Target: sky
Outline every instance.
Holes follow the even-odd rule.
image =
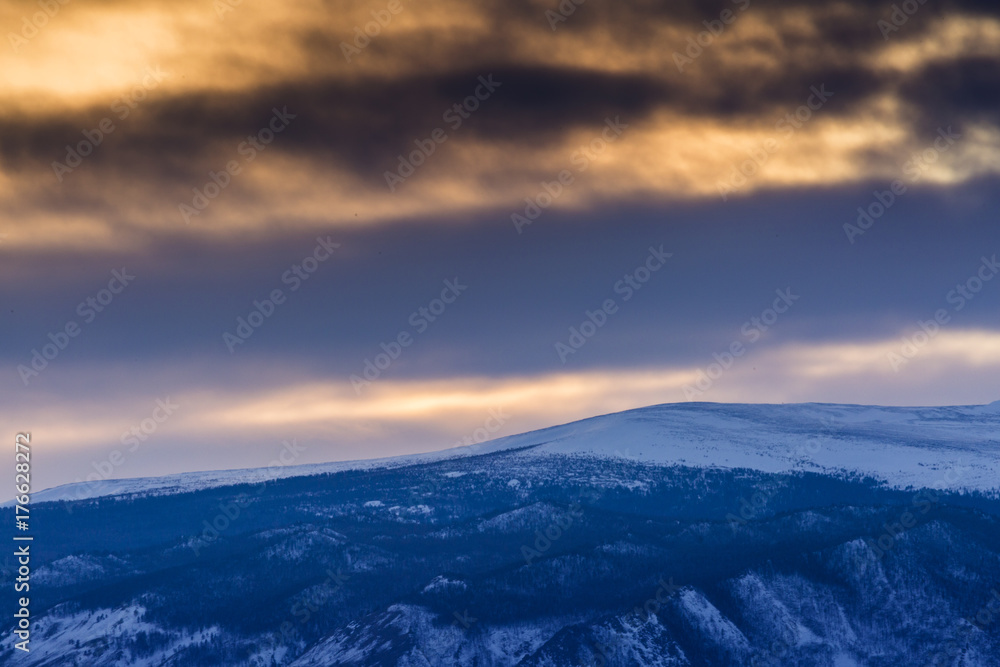
[[[13,1],[0,6],[6,44],[0,47],[0,418],[9,433],[32,432],[34,486],[191,471],[368,458],[442,449],[624,409],[669,402],[830,402],[891,405],[979,404],[1000,399],[1000,226],[1000,8],[993,2],[604,1],[296,0],[266,7],[255,0]]]

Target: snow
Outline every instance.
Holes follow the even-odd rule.
[[[329,665],[352,665],[373,664],[373,655],[382,664],[390,664],[388,656],[392,655],[392,665],[411,665],[473,664],[471,656],[487,655],[490,665],[511,666],[536,651],[559,630],[578,619],[554,619],[497,626],[488,625],[480,629],[482,634],[468,635],[454,623],[442,626],[434,613],[423,607],[405,604],[396,604],[391,606],[373,622],[363,625],[353,623],[318,643],[292,663],[292,667],[317,667]]]
[[[476,527],[479,532],[487,532],[491,531],[506,532],[540,526],[543,527],[554,524],[558,520],[564,522],[563,525],[571,525],[574,519],[566,510],[546,503],[532,503],[532,504],[502,513],[490,518],[479,521]]]
[[[423,504],[419,504],[419,505],[407,507],[397,506],[390,507],[389,511],[399,515],[430,515],[434,512],[432,508]]]
[[[192,632],[178,633],[141,620],[146,610],[141,605],[130,605],[119,608],[72,612],[65,606],[57,607],[35,620],[30,653],[15,652],[13,664],[46,666],[60,664],[64,656],[77,653],[76,644],[85,647],[85,654],[91,658],[91,663],[113,667],[162,665],[173,654],[184,647],[203,642],[210,642],[220,634],[218,627],[204,628]],[[141,658],[110,650],[108,645],[116,641],[134,638],[139,632],[162,633],[168,637],[168,644],[148,657]]]
[[[631,461],[664,466],[679,465],[722,468],[747,468],[764,472],[812,471],[831,474],[842,473],[867,474],[898,488],[925,487],[997,491],[1000,478],[1000,400],[989,405],[948,407],[891,407],[821,404],[760,405],[699,403],[666,404],[612,414],[495,440],[479,445],[393,458],[244,470],[197,472],[160,477],[113,480],[65,485],[35,493],[34,502],[128,495],[171,494],[246,483],[263,483],[279,478],[325,474],[342,471],[396,467],[449,460],[524,447],[534,447],[527,455],[563,455],[621,459],[623,447]],[[519,480],[509,480],[513,488]]]
[[[104,577],[109,575],[109,569],[120,568],[127,565],[125,561],[114,556],[101,557],[85,554],[67,556],[56,560],[41,567],[32,575],[33,580],[43,586],[56,587]]]
[[[749,652],[750,645],[743,633],[728,619],[706,598],[699,592],[689,587],[680,592],[680,604],[693,624],[716,645],[739,648],[741,652]]]
[[[608,458],[626,441],[634,458],[649,463],[703,467],[749,468],[766,472],[801,470],[830,473],[840,471],[868,474],[899,487],[953,486],[957,488],[996,489],[1000,471],[1000,413],[956,408],[885,408],[829,405],[737,406],[707,404],[676,404],[610,415],[538,432],[536,453],[587,455]],[[532,434],[505,439],[526,442]]]
[[[454,589],[458,589],[463,591],[467,589],[467,584],[463,581],[450,579],[440,574],[424,587],[423,592],[427,593],[441,590]]]

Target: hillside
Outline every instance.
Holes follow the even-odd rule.
[[[811,405],[753,406],[691,404],[630,411],[495,441],[480,447],[377,462],[298,467],[282,479],[253,483],[259,472],[238,471],[131,481],[100,498],[35,504],[31,590],[35,627],[31,653],[0,650],[1,665],[287,666],[354,665],[533,667],[656,665],[867,665],[1000,665],[1000,498],[987,476],[997,467],[998,407],[916,408]],[[1,613],[13,613],[8,595],[0,604]],[[7,558],[5,579],[14,577],[14,562]]]

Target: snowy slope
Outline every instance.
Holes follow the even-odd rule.
[[[998,405],[960,408],[879,408],[827,405],[769,406],[688,404],[651,407],[577,422],[467,448],[404,458],[280,470],[292,479],[251,488],[223,485],[269,478],[264,470],[203,473],[106,486],[135,494],[123,502],[37,504],[31,555],[33,652],[0,646],[0,665],[50,667],[54,665],[280,667],[341,664],[392,667],[653,667],[779,665],[807,667],[924,665],[961,642],[964,665],[1000,666],[1000,590],[1000,494],[996,494]],[[837,478],[847,471],[875,473],[894,484],[990,488],[988,495],[889,489],[868,479]],[[18,561],[0,557],[0,574],[12,580]],[[317,477],[316,472],[367,467],[357,474]],[[12,619],[17,601],[0,598],[0,613]],[[813,469],[829,474],[780,474]]]
[[[1000,401],[984,406],[908,408],[818,404],[772,405],[678,404],[655,406],[591,419],[488,443],[491,450],[541,443],[532,453],[626,458],[649,463],[699,467],[748,468],[764,472],[809,471],[831,473],[844,472],[868,474],[897,487],[965,488],[986,490],[1000,488]]]
[[[34,494],[35,502],[80,499],[113,495],[166,494],[342,471],[405,466],[531,446],[531,453],[630,459],[651,464],[753,469],[765,472],[805,471],[868,474],[900,488],[912,487],[994,490],[1000,487],[1000,401],[984,406],[934,407],[885,407],[825,404],[774,405],[694,403],[667,404],[611,414],[487,442],[482,445],[393,458],[256,469],[188,473],[154,478],[139,478],[64,485]]]
[[[190,472],[155,477],[111,479],[61,485],[35,493],[32,497],[33,502],[44,502],[64,500],[80,500],[108,496],[120,496],[136,494],[153,495],[167,495],[242,484],[257,484],[285,478],[326,474],[349,470],[362,470],[403,466],[433,461],[443,457],[440,452],[378,459],[244,469]],[[11,506],[12,501],[2,505]]]

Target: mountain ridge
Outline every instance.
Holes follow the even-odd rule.
[[[748,468],[764,472],[784,472],[795,469],[829,472],[869,474],[897,488],[929,486],[942,482],[965,489],[994,490],[1000,477],[1000,401],[982,405],[914,407],[824,403],[772,404],[739,404],[700,402],[659,404],[581,419],[471,445],[400,456],[275,467],[186,472],[162,476],[114,479],[71,483],[36,492],[32,500],[40,502],[148,494],[168,494],[246,484],[264,483],[278,479],[421,464],[532,446],[541,453],[633,459],[656,465],[690,465],[698,467]],[[785,438],[779,449],[767,445],[767,438]],[[746,437],[748,425],[763,433],[765,437]],[[844,459],[868,457],[866,465],[849,464]],[[797,437],[806,432],[814,442],[804,446]],[[957,471],[958,480],[942,479],[950,471]],[[967,437],[955,439],[955,431],[961,430]],[[613,445],[618,440],[630,440],[629,445]],[[906,461],[906,465],[895,465],[894,460]]]
[[[781,406],[687,404],[656,406],[562,425],[459,450],[387,460],[321,475],[308,465],[268,484],[248,484],[246,472],[209,474],[216,487],[197,489],[189,475],[157,494],[146,484],[130,495],[33,505],[32,610],[39,643],[30,654],[0,647],[0,664],[40,667],[101,664],[110,667],[303,667],[325,665],[396,667],[632,667],[738,667],[781,664],[796,667],[927,667],[960,651],[964,665],[1000,667],[1000,591],[1000,501],[995,482],[999,415],[992,407],[882,408],[820,404]],[[0,600],[0,613],[14,614],[15,600]],[[870,475],[881,470],[896,486]]]

